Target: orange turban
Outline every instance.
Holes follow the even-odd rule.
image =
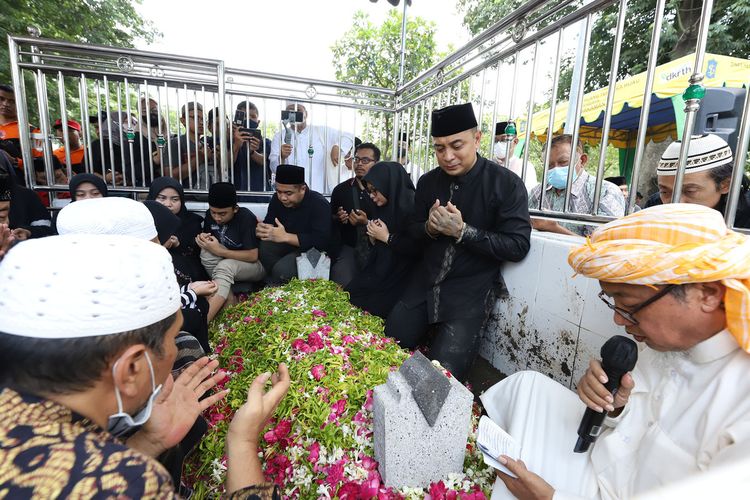
[[[569,252],[568,262],[578,274],[606,282],[640,285],[681,284],[713,282],[721,282],[726,288],[724,299],[727,327],[745,351],[750,352],[750,238],[727,228],[722,215],[717,211],[697,204],[666,204],[643,210],[599,227],[585,244]]]

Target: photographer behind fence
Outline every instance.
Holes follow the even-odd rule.
[[[189,102],[181,107],[180,114],[180,122],[186,129],[186,133],[170,139],[171,159],[170,165],[171,171],[167,174],[176,179],[180,180],[184,188],[201,189],[207,189],[213,183],[213,155],[206,148],[204,137],[204,125],[203,106],[197,102]]]
[[[98,131],[98,138],[91,143],[92,171],[104,178],[108,185],[123,186],[130,186],[141,180],[140,155],[133,155],[138,159],[134,160],[138,167],[135,174],[131,168],[131,160],[129,152],[129,140],[127,136],[127,131],[132,130],[136,123],[136,118],[125,111],[106,110],[97,115],[89,117],[90,121],[94,124]],[[146,175],[149,180],[150,168],[146,157]]]
[[[170,174],[168,158],[167,142],[172,138],[169,131],[164,114],[160,113],[158,104],[155,99],[142,96],[139,101],[141,115],[139,119],[133,118],[132,122],[126,127],[126,141],[123,145],[126,162],[125,172],[127,177],[135,179],[134,184],[140,187],[149,186],[153,179]],[[133,132],[132,142],[133,150],[132,164],[134,172],[131,172],[131,160],[129,146],[131,140],[127,135],[128,130]],[[138,108],[132,110],[136,112]]]
[[[256,105],[249,101],[238,103],[236,108],[233,123],[238,130],[242,140],[238,140],[237,132],[235,132],[234,159],[234,183],[239,191],[270,191],[271,172],[268,159],[271,148],[271,140],[263,138],[260,128],[259,110]],[[257,200],[246,200],[241,201],[259,201]]]
[[[342,178],[348,175],[344,170],[340,172],[339,163],[341,152],[349,152],[354,146],[354,135],[330,127],[308,124],[308,112],[305,106],[299,103],[289,103],[281,114],[282,129],[274,135],[269,158],[271,171],[275,173],[279,165],[284,164],[298,165],[304,168],[304,179],[309,188],[322,193],[339,183],[339,173]],[[331,168],[326,167],[330,158]]]

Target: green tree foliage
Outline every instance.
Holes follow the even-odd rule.
[[[368,15],[361,11],[355,13],[351,28],[332,46],[333,63],[338,81],[390,89],[398,87],[398,80],[401,40],[401,15],[397,9],[391,9],[385,21],[379,26],[371,22]],[[435,63],[440,56],[437,52],[435,38],[436,24],[417,17],[407,17],[407,31],[404,76],[405,83]],[[392,114],[376,113],[374,123],[385,123],[385,137],[390,138],[393,129]]]
[[[707,51],[745,59],[750,53],[750,0],[717,0],[714,5],[709,34]],[[698,0],[667,0],[657,64],[665,63],[693,52],[698,34],[702,2]],[[654,17],[655,0],[629,0],[617,79],[637,74],[646,70]],[[589,53],[586,90],[592,90],[608,85],[611,62],[612,46],[617,18],[617,4],[607,9],[596,19],[592,32],[592,41]],[[458,7],[464,14],[464,24],[475,36],[523,4],[524,0],[458,0]]]
[[[0,83],[12,83],[7,40],[8,35],[28,36],[27,27],[34,26],[40,29],[42,37],[83,43],[121,47],[133,47],[136,40],[144,40],[149,43],[161,35],[152,22],[142,19],[135,7],[142,0],[5,0],[0,11]],[[48,86],[50,108],[56,109],[59,105],[56,85]],[[67,89],[70,103],[77,103],[77,90],[73,87]],[[33,115],[36,104],[32,98],[28,106]],[[27,78],[26,83],[27,89],[33,89],[33,81]]]
[[[708,52],[746,59],[750,53],[750,0],[716,0],[713,7],[707,47]],[[657,64],[662,64],[691,53],[695,50],[701,14],[702,0],[667,0],[657,60]],[[629,0],[617,77],[618,80],[646,71],[654,18],[655,0]],[[585,90],[589,92],[609,85],[612,51],[618,13],[618,4],[614,4],[601,12],[595,19],[589,51]],[[526,0],[458,0],[458,9],[464,13],[463,23],[474,36],[517,9]],[[567,100],[570,92],[574,53],[565,54],[562,62],[557,96],[558,100]],[[617,160],[610,145],[607,152],[607,174],[613,175]],[[579,6],[584,2],[577,0],[572,4]],[[593,160],[598,160],[592,152],[588,151]]]
[[[142,39],[150,43],[160,34],[153,24],[140,16],[134,6],[142,0],[6,0],[0,12],[0,81],[10,82],[10,70],[8,62],[7,35],[27,35],[27,27],[34,26],[39,28],[43,37],[93,44],[121,47],[132,47],[136,40]]]

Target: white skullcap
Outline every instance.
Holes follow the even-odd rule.
[[[0,264],[0,332],[27,337],[51,339],[74,338],[114,334],[149,326],[174,314],[180,307],[180,297],[171,257],[166,249],[150,241],[117,235],[66,235],[27,240],[11,249]]]
[[[689,146],[688,157],[685,169],[685,174],[709,170],[733,162],[733,156],[730,146],[720,137],[714,134],[692,135]],[[680,148],[683,141],[676,141],[671,143],[663,154],[656,169],[657,175],[666,176],[676,176]]]
[[[141,239],[151,240],[157,236],[154,220],[150,212],[143,204],[128,198],[114,197],[105,197],[76,201],[65,206],[58,215],[57,222],[58,234],[73,234],[126,235]]]

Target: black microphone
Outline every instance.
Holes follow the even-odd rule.
[[[638,349],[636,344],[632,339],[618,335],[609,339],[602,347],[600,352],[602,359],[601,363],[609,381],[604,385],[613,396],[617,391],[622,377],[634,368],[638,357]],[[586,452],[599,436],[602,430],[602,423],[606,415],[606,411],[597,412],[587,407],[578,429],[578,439],[574,448],[574,453],[581,453]]]

